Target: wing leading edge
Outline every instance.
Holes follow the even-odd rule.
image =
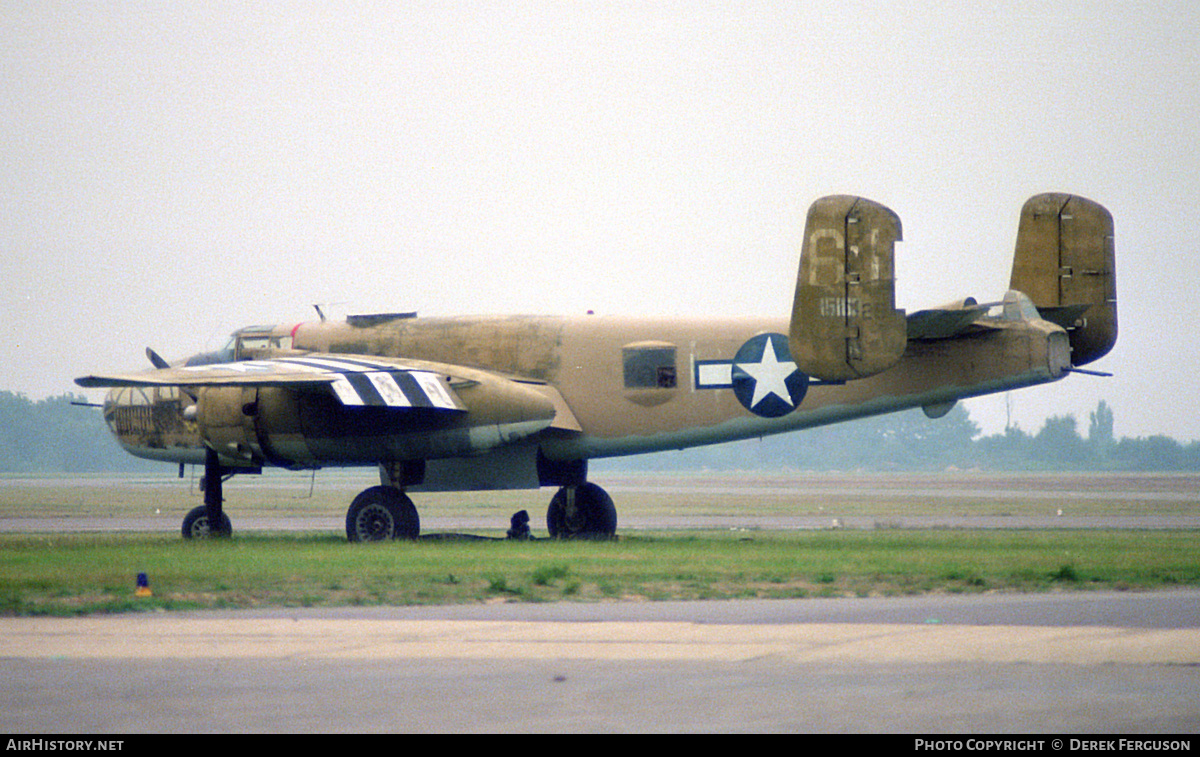
[[[357,407],[421,408],[449,412],[465,412],[466,408],[451,386],[457,380],[473,383],[474,379],[466,374],[475,372],[418,361],[402,361],[339,355],[307,355],[164,369],[140,373],[86,376],[75,380],[78,385],[87,388],[153,386],[218,387],[227,386],[302,388],[329,388],[343,405]]]

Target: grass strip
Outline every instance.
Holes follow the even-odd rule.
[[[884,596],[947,592],[1149,589],[1200,584],[1199,534],[1191,531],[1101,531],[844,530],[788,532],[690,532],[640,533],[609,542],[431,540],[350,545],[341,534],[241,534],[231,539],[189,542],[163,534],[106,534],[0,535],[0,615],[57,615],[176,609],[574,601]],[[153,596],[135,597],[136,575],[146,573]]]

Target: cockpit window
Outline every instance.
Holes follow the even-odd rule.
[[[201,353],[190,357],[185,361],[185,366],[194,366],[233,362],[235,359],[236,335],[233,335],[222,348],[216,351]]]
[[[242,360],[253,359],[270,348],[270,334],[248,334],[241,336],[238,342],[236,358]]]
[[[194,366],[260,359],[283,353],[291,353],[294,349],[294,327],[282,326],[249,326],[234,332],[224,346],[219,350],[197,354],[187,359],[184,365]]]

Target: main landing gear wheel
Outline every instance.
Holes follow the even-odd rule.
[[[577,538],[608,539],[615,535],[617,524],[617,513],[612,498],[600,487],[591,483],[561,487],[551,500],[547,513],[547,527],[552,538]]]
[[[420,531],[419,515],[411,500],[399,490],[388,486],[374,486],[360,493],[353,501],[348,510],[346,518],[346,531],[350,542],[377,541],[392,539],[416,539]]]
[[[202,505],[194,508],[187,513],[182,524],[182,535],[185,539],[202,538],[217,535],[229,536],[232,532],[231,521],[225,513],[221,513],[221,526],[217,533],[210,528],[208,506]]]

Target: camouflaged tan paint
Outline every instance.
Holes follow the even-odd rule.
[[[419,318],[398,319],[380,325],[359,327],[346,323],[303,324],[296,331],[294,346],[298,349],[345,354],[379,355],[419,359],[483,369],[503,374],[553,382],[559,365],[558,349],[561,339],[561,319],[552,317],[488,316],[484,317]]]
[[[797,411],[775,420],[758,418],[739,403],[731,390],[696,390],[691,364],[697,359],[732,358],[738,347],[757,333],[784,333],[787,320],[722,323],[687,321],[620,323],[598,318],[594,323],[572,320],[564,331],[564,366],[571,366],[570,358],[591,356],[591,363],[580,360],[574,369],[564,368],[557,386],[590,438],[602,442],[621,440],[642,451],[679,446],[670,436],[693,429],[716,429],[743,422],[741,429],[724,428],[722,439],[746,438],[878,412],[877,406],[899,407],[947,401],[1060,378],[1066,365],[1065,337],[1059,328],[1043,321],[1006,323],[968,340],[945,340],[911,343],[897,366],[868,378],[834,385],[813,385]],[[620,387],[620,345],[650,334],[679,345],[680,380],[677,388],[658,390],[669,399],[650,406],[636,400]],[[1055,333],[1064,340],[1061,349],[1050,344]],[[595,361],[597,355],[610,357],[605,361]]]
[[[714,441],[752,437],[881,411],[880,402],[886,408],[935,403],[1057,378],[1065,364],[1054,360],[1048,338],[1060,329],[1044,322],[1010,324],[968,340],[943,340],[911,343],[902,361],[892,369],[868,378],[839,385],[813,386],[798,410],[773,422],[755,416],[738,402],[731,389],[697,389],[694,384],[695,360],[731,359],[741,344],[758,333],[783,333],[786,320],[712,322],[679,320],[641,321],[596,317],[553,321],[564,341],[557,351],[561,366],[554,386],[528,385],[560,395],[560,411],[570,414],[570,425],[542,436],[542,447],[554,458],[643,452],[689,445],[676,437],[691,430]],[[297,403],[297,392],[266,388],[257,390],[257,412],[248,416],[243,409],[255,398],[243,387],[211,387],[200,393],[205,422],[204,438],[221,450],[228,461],[247,465],[265,453],[303,463],[332,459],[368,459],[380,449],[334,432],[309,418],[307,428],[300,423],[301,413],[315,413],[314,406]],[[200,436],[194,422],[188,435],[178,405],[115,409],[127,422],[115,430],[126,446],[166,447],[168,437],[199,450]],[[677,345],[677,385],[671,389],[625,389],[621,364],[622,346],[650,337]],[[513,397],[479,401],[471,396],[471,386],[457,390],[472,408],[474,425],[513,411]],[[419,447],[403,448],[413,455]]]
[[[911,339],[893,332],[906,321],[893,304],[892,244],[900,237],[899,221],[885,208],[834,197],[814,211],[822,231],[806,240],[809,266],[801,265],[792,318],[700,319],[520,316],[435,318],[393,317],[259,329],[243,357],[265,357],[313,352],[439,362],[469,412],[464,416],[427,418],[405,427],[340,426],[341,408],[333,394],[305,394],[281,387],[212,387],[193,392],[201,397],[205,439],[247,464],[263,457],[312,464],[413,459],[481,453],[480,434],[492,433],[489,444],[505,443],[492,428],[527,419],[546,420],[535,436],[519,440],[523,451],[562,461],[693,446],[764,435],[917,406],[937,414],[961,398],[1055,380],[1071,365],[1070,342],[1094,323],[1074,324],[1071,333],[1041,317],[1032,304],[1073,315],[1080,299],[1090,306],[1112,295],[1111,218],[1093,202],[1042,195],[1026,207],[1012,282],[1035,292],[1033,301],[1013,291],[992,314],[985,305],[969,310],[972,320],[935,318]],[[779,417],[763,417],[746,408],[729,385],[698,383],[702,367],[734,376],[732,364],[740,349],[763,333],[789,336],[808,352],[796,363],[871,376],[838,383],[812,383],[798,407]],[[158,459],[203,460],[198,424],[188,420],[191,399],[170,387],[114,389],[106,416],[122,443]],[[626,359],[640,350],[673,357],[673,366],[657,366],[660,381],[627,383]],[[1063,268],[1106,284],[1088,289],[1062,289]],[[1116,333],[1114,308],[1102,312],[1097,330],[1110,344]],[[81,378],[83,387],[137,380],[136,376]],[[845,231],[853,215],[871,234]],[[1058,254],[1064,236],[1071,251],[1064,267]],[[872,303],[870,310],[848,305],[854,299]],[[813,311],[822,322],[812,327],[806,320]],[[822,296],[834,300],[821,317]],[[849,346],[857,333],[860,352]],[[1082,215],[1088,223],[1069,228]],[[846,246],[856,251],[846,263]]]
[[[1109,352],[1117,339],[1114,231],[1112,216],[1106,209],[1091,200],[1066,194],[1046,193],[1031,198],[1022,206],[1010,288],[1024,293],[1053,320],[1053,310],[1081,307],[1079,313],[1065,312],[1066,321],[1059,323],[1070,329],[1073,363],[1078,366],[1093,362]]]
[[[894,244],[902,238],[900,219],[890,210],[878,204],[855,197],[835,196],[820,199],[810,207],[806,225],[789,332],[791,353],[800,369],[812,376],[831,381],[861,378],[879,373],[895,364],[905,350],[905,313],[895,308]]]

